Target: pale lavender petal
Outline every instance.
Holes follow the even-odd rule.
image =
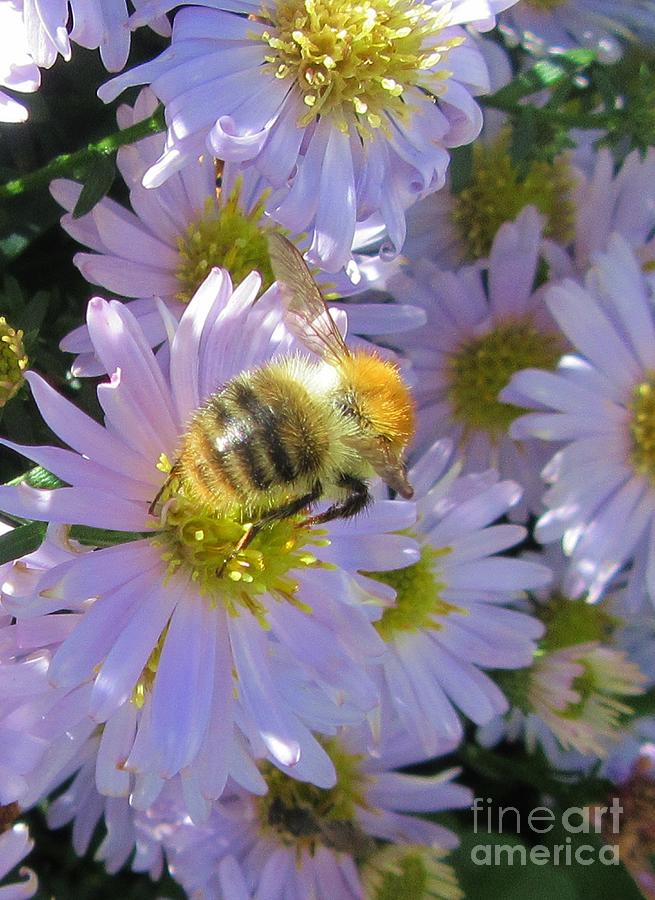
[[[83,413],[56,392],[36,373],[28,372],[25,376],[31,388],[36,402],[45,421],[58,437],[78,452],[88,457],[111,471],[115,471],[128,477],[135,477],[147,483],[157,484],[161,479],[161,474],[144,462],[143,458]]]
[[[94,682],[89,711],[97,721],[103,722],[122,704],[129,700],[136,683],[168,622],[176,602],[176,593],[162,590],[162,585],[156,581],[141,597],[129,620],[124,619],[121,631],[102,665]],[[111,602],[106,599],[97,602],[101,604]]]
[[[200,749],[208,726],[214,687],[216,636],[214,615],[209,603],[198,596],[180,579],[174,579],[166,589],[178,599],[161,655],[156,675],[153,695],[152,718],[153,736],[159,748],[160,765],[164,774],[170,777],[192,761]]]
[[[109,493],[110,483],[104,492],[94,488],[61,488],[53,490],[41,490],[33,488],[25,483],[15,486],[0,486],[0,509],[10,514],[24,518],[68,524],[77,524],[126,531],[139,531],[146,526],[146,508]]]

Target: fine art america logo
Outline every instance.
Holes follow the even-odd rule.
[[[576,865],[589,866],[597,862],[606,865],[619,865],[619,848],[620,818],[624,809],[615,796],[609,806],[585,807],[569,807],[556,814],[550,807],[540,806],[523,813],[515,807],[493,807],[491,799],[475,798],[472,808],[474,819],[474,833],[483,837],[485,833],[511,834],[530,838],[530,847],[522,843],[482,842],[474,845],[471,850],[471,860],[475,865],[484,866],[508,865],[523,866],[527,864],[565,866]],[[532,843],[536,836],[549,834],[557,825],[566,835],[562,843],[550,844]],[[585,843],[578,835],[602,835],[603,842]],[[612,835],[616,835],[616,843],[611,842]]]

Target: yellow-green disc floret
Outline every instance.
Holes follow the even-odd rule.
[[[546,218],[544,234],[565,244],[574,236],[575,210],[572,198],[573,180],[570,168],[565,159],[559,156],[554,162],[532,161],[525,171],[520,171],[511,159],[507,135],[503,135],[489,147],[477,142],[473,149],[473,168],[471,183],[456,196],[452,216],[461,240],[466,248],[467,259],[477,260],[488,255],[497,232],[503,223],[514,220],[527,205],[535,206]]]
[[[259,272],[262,278],[262,290],[266,290],[274,281],[267,244],[267,230],[261,225],[267,195],[262,196],[249,212],[245,212],[240,203],[240,186],[238,182],[233,191],[218,207],[212,198],[207,199],[203,215],[189,225],[177,241],[179,258],[176,274],[179,286],[176,298],[183,303],[188,303],[214,266],[227,269],[234,283],[239,283],[253,270]]]
[[[265,764],[262,771],[268,787],[267,793],[257,801],[261,827],[265,831],[272,831],[284,843],[290,846],[313,848],[317,842],[330,843],[330,837],[336,826],[355,826],[356,807],[365,805],[364,790],[367,778],[361,767],[363,757],[346,751],[336,739],[323,739],[322,743],[335,768],[336,780],[334,787],[326,789],[292,778],[269,764]]]
[[[516,372],[526,368],[553,369],[560,357],[562,348],[559,336],[537,330],[530,318],[502,322],[483,335],[469,339],[451,353],[448,363],[447,379],[448,383],[447,395],[451,405],[453,418],[468,431],[480,429],[487,432],[493,437],[498,438],[505,434],[513,420],[525,410],[497,399]]]
[[[655,372],[651,372],[644,381],[634,387],[630,404],[631,418],[629,426],[632,441],[631,456],[633,465],[638,473],[647,477],[655,484]]]
[[[24,381],[24,372],[28,364],[28,359],[23,346],[23,331],[12,329],[3,315],[0,319],[0,409],[17,393]]]
[[[458,884],[457,877],[453,868],[443,861],[447,851],[437,847],[428,847],[417,845],[391,845],[381,849],[366,862],[362,870],[362,880],[365,900],[448,900],[462,900],[464,895]]]
[[[610,615],[602,605],[586,603],[582,600],[573,600],[559,593],[554,593],[545,604],[537,606],[535,612],[546,627],[546,632],[540,645],[547,650],[554,650],[574,644],[580,644],[592,641],[604,642],[610,639],[614,630],[619,623],[618,619]]]
[[[419,84],[434,95],[440,92],[442,83],[449,73],[430,71],[461,38],[440,38],[440,33],[449,22],[449,5],[437,10],[432,5],[411,0],[364,0],[354,3],[349,0],[281,0],[270,17],[264,7],[263,15],[272,19],[273,29],[261,35],[270,50],[265,57],[279,79],[293,79],[300,92],[307,111],[298,124],[304,127],[317,116],[331,114],[344,130],[347,126],[345,116],[354,113],[359,132],[366,135],[373,129],[384,127],[387,112],[405,118],[411,109],[405,96],[406,89]]]
[[[446,585],[438,576],[438,560],[449,552],[448,548],[436,549],[424,544],[418,562],[405,568],[383,572],[365,573],[370,577],[390,586],[396,590],[396,600],[394,606],[386,608],[381,618],[374,624],[380,635],[385,641],[391,641],[400,632],[418,631],[427,628],[437,630],[441,627],[439,619],[453,613],[465,614],[465,610],[447,602],[441,594]]]

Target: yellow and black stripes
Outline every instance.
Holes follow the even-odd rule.
[[[182,452],[182,468],[187,479],[204,500],[222,505],[231,500],[266,506],[265,497],[274,489],[277,494],[284,490],[290,495],[307,490],[320,477],[329,449],[327,427],[321,428],[321,411],[304,386],[290,378],[283,370],[267,367],[251,374],[245,373],[227,384],[224,389],[213,395],[195,415]]]

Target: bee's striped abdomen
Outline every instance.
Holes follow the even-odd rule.
[[[229,505],[235,502],[252,506],[269,505],[274,493],[292,496],[305,492],[320,471],[329,450],[329,429],[323,421],[324,413],[301,382],[292,378],[281,367],[268,366],[237,377],[210,398],[196,413],[185,438],[180,458],[181,468],[188,483],[203,500],[214,505]]]
[[[253,432],[263,449],[265,448],[267,456],[279,481],[289,483],[297,478],[298,472],[282,439],[281,430],[288,413],[283,404],[277,403],[271,405],[260,398],[250,385],[242,382],[236,382],[233,387],[234,401],[241,412],[249,417]]]

